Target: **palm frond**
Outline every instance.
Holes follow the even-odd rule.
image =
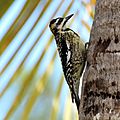
[[[2,99],[0,102],[0,119],[18,119],[18,115],[20,119],[46,119],[50,118],[51,120],[55,120],[60,118],[60,116],[64,116],[63,118],[64,120],[71,119],[73,120],[77,118],[77,111],[73,107],[69,96],[63,101],[66,101],[61,113],[61,102],[60,100],[64,98],[61,92],[64,88],[63,83],[64,83],[62,71],[61,73],[60,68],[60,62],[58,58],[56,48],[54,44],[53,38],[48,27],[50,20],[57,16],[65,16],[72,13],[77,13],[73,17],[68,26],[71,26],[74,22],[81,30],[81,23],[90,33],[90,24],[81,17],[81,19],[78,19],[79,15],[78,11],[82,8],[77,8],[77,5],[80,5],[78,1],[70,0],[72,1],[66,1],[62,0],[58,1],[46,0],[35,0],[34,2],[31,0],[24,1],[20,0],[23,2],[22,7],[19,5],[17,6],[21,7],[20,11],[16,14],[15,19],[9,21],[9,25],[4,34],[0,35],[1,40],[0,45],[0,53],[1,57],[0,70],[1,79],[0,80],[0,98]],[[33,115],[34,107],[37,102],[38,98],[42,98],[44,96],[46,100],[49,97],[43,93],[50,87],[53,88],[54,84],[53,86],[52,82],[57,81],[58,85],[54,85],[56,86],[55,92],[52,88],[49,92],[52,94],[49,98],[51,102],[51,108],[47,108],[46,105],[42,105],[46,111],[48,109],[47,114],[49,116],[45,116],[45,113],[37,114],[35,111]],[[11,6],[18,3],[18,1],[8,0],[0,0],[0,9],[1,7],[0,16],[2,19],[6,13],[8,13]],[[95,4],[95,0],[91,0],[90,2],[82,2],[82,7],[84,6],[87,12],[90,19],[94,17],[93,7]],[[6,95],[14,97],[9,102],[9,106],[4,103],[8,100],[5,97]],[[54,68],[56,73],[59,73],[59,77],[52,77]],[[55,64],[57,60],[57,67],[60,71],[56,71]],[[4,109],[2,112],[2,105],[5,104]],[[1,27],[4,22],[3,19],[0,26]],[[82,22],[77,25],[77,21]],[[36,111],[40,112],[41,108]],[[24,106],[20,106],[24,103]],[[49,51],[51,53],[48,55]],[[41,101],[39,102],[45,103]]]

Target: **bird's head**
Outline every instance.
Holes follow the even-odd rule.
[[[65,29],[65,26],[67,22],[74,14],[72,14],[64,18],[60,17],[57,18],[52,20],[51,21],[49,25],[50,29],[52,32],[54,34]]]

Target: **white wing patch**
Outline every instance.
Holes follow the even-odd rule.
[[[67,64],[70,59],[71,55],[71,51],[68,51],[67,58]]]
[[[70,47],[70,43],[67,41],[66,40],[67,50],[68,50],[67,55],[67,64],[70,59],[71,55]]]

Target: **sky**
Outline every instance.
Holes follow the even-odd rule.
[[[61,1],[53,0],[53,1],[46,12],[45,13],[32,32],[25,42],[16,55],[14,59],[9,66],[5,71],[0,77],[0,93],[1,93],[14,73],[21,63],[26,55],[27,55],[33,44],[44,28],[46,24],[48,24],[51,17],[51,16],[54,12],[53,7],[55,10]],[[18,33],[14,39],[4,52],[0,57],[0,72],[8,62],[15,52],[20,45],[23,41],[27,34],[34,24],[34,23],[37,19],[43,8],[45,3],[44,0],[40,2],[40,3],[33,12],[23,27]],[[69,27],[71,28],[75,31],[80,33],[82,39],[84,39],[86,43],[89,39],[89,34],[86,29],[80,22],[81,18],[82,19],[89,23],[90,27],[92,25],[92,21],[89,17],[85,9],[80,3],[78,0],[75,0],[74,4],[70,10],[68,15],[74,13],[75,15],[78,11],[78,16],[75,20],[75,22]],[[26,0],[15,0],[13,3],[0,20],[0,42],[6,33],[21,11],[26,2]],[[45,31],[45,33],[38,39],[40,39],[37,43],[28,57],[24,63],[23,67],[24,66],[26,70],[31,70],[36,63],[42,53],[43,50],[51,35],[49,28]],[[0,100],[0,120],[4,119],[4,117],[15,97],[16,92],[14,92],[14,90],[16,91],[18,86],[14,85],[13,86],[13,87],[8,90]],[[53,55],[53,51],[57,50],[56,49],[56,45],[54,40],[49,49],[44,58],[40,67],[39,68],[38,74],[41,75],[45,70],[48,64]],[[58,64],[60,64],[60,60],[58,56],[57,57],[55,64],[54,63],[57,72],[54,72],[53,77],[56,78],[61,75],[62,71],[62,66],[58,67]],[[70,0],[69,1],[65,0],[59,11],[57,13],[54,18],[61,16],[63,16],[63,13],[69,4]],[[65,82],[65,84],[62,91],[63,96],[61,100],[64,105],[64,100],[65,92],[68,87]],[[9,101],[8,103],[8,99],[9,97]],[[31,56],[35,55],[34,56],[34,57]],[[57,81],[56,84],[58,84]]]

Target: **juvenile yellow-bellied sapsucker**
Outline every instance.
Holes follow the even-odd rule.
[[[72,100],[73,103],[75,99],[76,106],[77,104],[77,108],[79,111],[79,106],[80,102],[79,97],[79,90],[80,78],[83,72],[83,71],[85,64],[85,56],[86,51],[85,50],[85,46],[84,42],[80,39],[79,35],[74,32],[74,31],[69,28],[66,28],[65,26],[67,22],[73,15],[73,14],[70,15],[64,18],[60,17],[57,18],[52,20],[51,21],[49,25],[51,31],[55,37],[56,42],[59,54],[61,59],[64,75],[67,82],[69,86],[71,94]]]

